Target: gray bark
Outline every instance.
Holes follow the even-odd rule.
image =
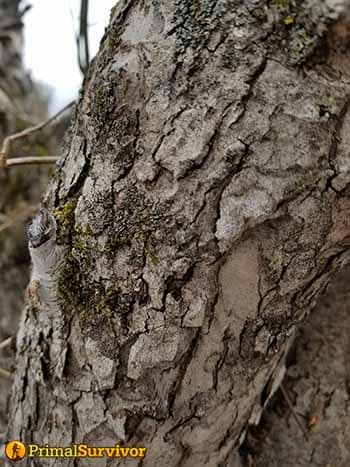
[[[143,2],[137,0],[117,3],[100,49],[86,78],[68,143],[44,201],[44,209],[30,231],[31,254],[38,267],[32,281],[35,298],[27,308],[18,337],[18,352],[9,437],[55,446],[81,442],[105,446],[121,443],[147,447],[147,454],[139,466],[238,466],[237,448],[249,423],[258,423],[263,408],[283,377],[285,357],[296,329],[329,282],[332,272],[346,264],[349,258],[349,103],[350,81],[346,18],[337,18],[349,8],[348,2],[312,2],[222,1],[188,2],[184,0]],[[79,460],[78,465],[135,465],[135,460]],[[72,458],[55,465],[74,465]],[[40,465],[52,465],[52,461],[40,460]]]
[[[277,393],[274,401],[264,414],[261,427],[248,435],[244,448],[245,455],[257,467],[287,467],[332,466],[347,467],[350,463],[350,430],[349,411],[350,407],[349,384],[349,315],[348,310],[350,299],[349,281],[350,271],[348,269],[338,274],[327,293],[317,305],[298,334],[294,351],[291,355],[286,380],[284,384],[294,405],[294,409],[301,421],[310,428],[309,441],[304,437],[284,399]]]

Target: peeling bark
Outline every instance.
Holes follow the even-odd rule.
[[[64,252],[61,267],[52,274],[60,307],[28,305],[18,338],[17,368],[9,437],[55,446],[83,442],[96,446],[120,444],[147,446],[147,456],[138,463],[143,466],[231,466],[238,463],[236,449],[250,423],[258,423],[262,410],[284,375],[284,360],[295,331],[326,286],[333,271],[349,262],[349,108],[350,84],[348,19],[338,17],[348,9],[348,2],[308,2],[224,1],[188,2],[179,0],[172,2],[123,1],[115,7],[101,47],[88,72],[67,145],[43,204],[57,221],[57,242]],[[84,460],[77,465],[135,465],[135,460]],[[56,465],[74,465],[72,458]],[[52,465],[41,458],[40,465]]]

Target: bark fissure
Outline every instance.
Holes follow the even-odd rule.
[[[249,423],[257,423],[266,404],[282,378],[285,356],[296,325],[307,313],[317,295],[321,293],[333,269],[348,261],[349,223],[346,216],[348,202],[345,190],[342,196],[326,187],[330,169],[340,161],[346,169],[346,142],[348,84],[327,79],[319,84],[290,65],[308,58],[319,31],[296,52],[276,40],[282,35],[295,41],[299,33],[296,25],[286,26],[278,13],[276,20],[262,13],[275,7],[267,2],[213,1],[189,3],[181,0],[174,2],[125,2],[116,7],[99,52],[88,73],[66,151],[44,202],[55,217],[64,249],[63,264],[58,273],[60,300],[58,310],[51,306],[38,311],[38,318],[28,317],[28,328],[22,331],[16,387],[21,390],[22,404],[14,397],[13,420],[18,420],[22,405],[29,409],[21,430],[31,433],[34,442],[47,430],[49,443],[55,444],[60,433],[41,412],[37,414],[38,430],[33,434],[27,422],[35,413],[29,401],[38,385],[41,399],[58,402],[54,412],[68,419],[69,436],[74,442],[139,443],[147,447],[147,456],[138,463],[143,466],[215,467],[232,465],[234,452]],[[303,19],[309,7],[301,5],[295,17]],[[30,352],[32,369],[22,359]],[[32,376],[44,376],[44,382],[33,383]],[[12,435],[19,433],[17,421],[10,429]],[[320,112],[320,104],[329,109],[330,115]],[[321,69],[327,78],[327,65],[320,64]],[[316,64],[308,64],[316,74]],[[27,373],[26,385],[20,380]],[[45,342],[38,345],[40,334]]]

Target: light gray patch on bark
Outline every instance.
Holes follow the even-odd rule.
[[[127,374],[129,378],[136,379],[140,378],[143,372],[147,371],[147,368],[152,368],[156,366],[161,367],[166,367],[174,364],[175,359],[178,358],[182,348],[181,338],[176,328],[153,332],[148,335],[144,334],[140,336],[130,350],[128,365],[128,370]]]
[[[77,414],[79,424],[78,429],[78,434],[80,430],[80,439],[82,439],[105,421],[105,417],[104,413],[106,408],[103,400],[101,396],[97,393],[88,393],[82,393],[80,398],[74,405],[74,409]]]
[[[69,152],[62,167],[62,184],[60,188],[59,195],[62,198],[66,197],[77,182],[83,170],[86,165],[86,155],[84,150],[85,146],[85,141],[83,137],[75,135],[72,140]]]
[[[113,388],[115,380],[116,370],[116,362],[112,359],[108,358],[100,353],[99,349],[95,342],[91,339],[87,337],[85,344],[87,363],[91,366],[91,370],[94,375],[96,379],[97,385],[99,390],[102,391]]]

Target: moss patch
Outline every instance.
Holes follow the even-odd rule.
[[[75,219],[75,211],[77,204],[77,198],[73,198],[65,203],[62,207],[58,208],[52,210],[52,214],[55,218],[57,222],[58,228],[58,235],[59,243],[64,243],[69,242],[72,236],[74,231]]]
[[[127,316],[132,309],[134,303],[147,299],[147,294],[143,288],[127,281],[113,280],[113,285],[103,277],[98,277],[96,273],[96,263],[114,261],[121,249],[126,250],[123,259],[130,262],[130,270],[134,273],[144,267],[145,262],[148,257],[152,264],[157,265],[157,248],[159,243],[169,241],[167,216],[169,212],[169,207],[160,205],[151,200],[135,185],[129,184],[118,201],[118,207],[111,217],[111,224],[107,223],[101,234],[107,241],[103,246],[98,242],[97,233],[86,226],[80,226],[75,217],[76,200],[72,199],[54,212],[62,238],[67,246],[64,260],[58,274],[58,294],[61,305],[67,317],[74,314],[79,316],[85,332],[95,332],[97,323],[112,329],[116,321],[127,332]],[[97,218],[92,222],[98,222]]]
[[[104,248],[103,251],[108,257],[112,257],[115,253],[116,250],[123,247],[127,247],[131,245],[131,239],[125,236],[117,236],[117,235],[110,238],[106,243]]]
[[[112,51],[115,51],[121,43],[122,40],[121,37],[123,33],[124,29],[125,28],[119,25],[112,25],[109,30],[108,39],[107,37],[108,43],[108,47],[112,49]]]
[[[176,0],[175,5],[174,25],[176,23],[176,53],[181,54],[185,52],[188,47],[192,48],[193,50],[200,49],[204,42],[209,38],[211,31],[215,30],[222,14],[227,7],[213,0],[194,0],[190,1],[182,0]]]
[[[320,42],[322,34],[322,31],[331,19],[324,16],[321,9],[317,13],[313,8],[312,3],[309,5],[300,0],[274,0],[271,4],[270,11],[275,23],[274,25],[275,31],[270,40],[270,45],[277,51],[281,51],[281,44],[285,44],[282,48],[282,53],[285,53],[285,58],[291,65],[299,65],[306,61],[315,50]]]

